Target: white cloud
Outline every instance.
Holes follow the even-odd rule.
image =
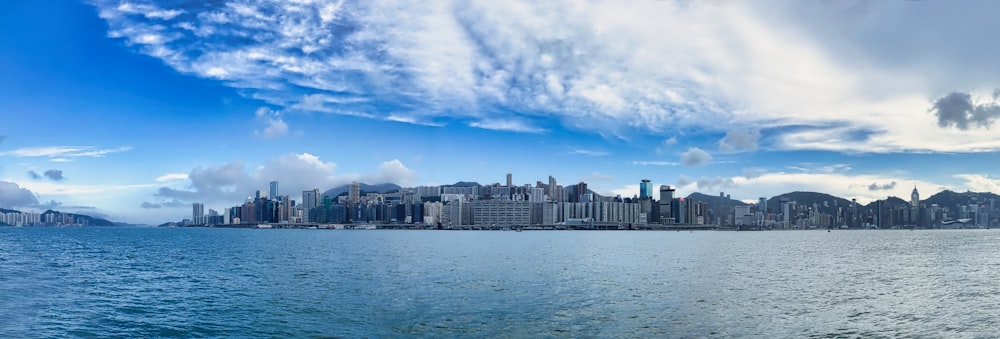
[[[264,125],[263,129],[254,131],[254,134],[270,139],[286,135],[289,129],[288,126],[283,119],[280,112],[271,110],[265,107],[260,107],[255,112],[255,120],[259,123]]]
[[[169,173],[160,176],[155,179],[156,182],[167,182],[171,181],[184,180],[188,179],[188,174],[186,173]]]
[[[676,162],[660,161],[634,161],[630,162],[634,165],[647,166],[676,166],[680,164],[681,163]]]
[[[83,195],[91,195],[151,188],[156,186],[156,184],[135,184],[113,185],[74,184],[67,184],[58,182],[44,181],[32,181],[21,183],[24,187],[39,195],[60,195],[64,196]]]
[[[637,132],[661,135],[687,126],[713,134],[751,125],[766,129],[775,149],[814,149],[853,152],[933,151],[983,151],[1000,149],[1000,136],[985,129],[942,129],[930,109],[933,99],[965,88],[977,96],[987,95],[1000,81],[997,66],[969,55],[995,55],[998,49],[975,42],[990,41],[992,4],[978,4],[983,10],[959,12],[964,6],[873,2],[863,12],[877,17],[843,13],[847,4],[819,2],[799,3],[648,1],[622,3],[601,1],[437,1],[430,4],[387,0],[355,2],[334,1],[266,2],[172,2],[168,9],[149,1],[92,0],[109,26],[109,36],[121,39],[183,73],[220,80],[284,110],[341,113],[363,112],[372,118],[417,123],[469,122],[472,127],[536,134],[545,131],[527,122],[557,121],[571,128],[615,137]],[[723,152],[756,149],[758,135],[728,134],[718,145]],[[978,19],[953,19],[990,25],[977,30],[946,20],[932,29],[925,23],[968,16]],[[271,134],[281,134],[283,121],[275,118]],[[853,27],[849,32],[835,31],[829,27]]]
[[[685,152],[681,154],[680,158],[680,162],[685,165],[690,166],[698,166],[706,164],[712,161],[712,156],[708,153],[696,147],[692,147]]]
[[[577,155],[598,156],[606,156],[610,154],[609,152],[603,151],[594,150],[578,149],[574,149],[569,152],[571,154]]]
[[[533,133],[540,133],[545,132],[545,130],[537,127],[532,126],[523,121],[504,119],[485,119],[469,123],[469,126],[478,128],[501,131]]]
[[[392,183],[403,186],[417,185],[418,177],[416,172],[408,168],[398,159],[384,162],[371,173],[336,173],[336,163],[324,161],[315,155],[307,153],[285,155],[268,161],[252,169],[246,168],[242,162],[237,161],[211,167],[196,167],[187,176],[190,180],[190,186],[183,188],[160,187],[155,195],[161,199],[189,202],[196,201],[229,204],[236,204],[246,197],[253,195],[257,189],[266,192],[270,181],[275,180],[279,182],[279,193],[299,200],[302,191],[314,189],[325,190],[355,181],[373,184]],[[173,178],[180,178],[178,174],[167,174]]]
[[[0,156],[31,157],[48,157],[53,158],[52,161],[61,162],[69,161],[68,158],[81,157],[102,157],[108,154],[129,151],[132,147],[100,148],[92,146],[45,146],[43,147],[32,147],[22,148],[4,152],[0,152]]]
[[[1000,180],[991,176],[982,174],[959,174],[954,176],[964,181],[965,181],[965,188],[972,191],[979,192],[1000,192]]]

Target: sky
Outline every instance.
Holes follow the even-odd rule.
[[[59,210],[102,216],[115,221],[155,224],[189,218],[193,201],[222,212],[277,179],[281,193],[300,200],[302,189],[327,189],[355,181],[409,186],[450,184],[458,181],[503,182],[509,172],[518,186],[553,177],[564,186],[584,181],[599,194],[635,196],[641,179],[676,187],[678,194],[725,192],[735,199],[750,201],[792,191],[817,191],[866,202],[893,196],[908,197],[914,187],[924,198],[945,189],[1000,192],[1000,136],[995,125],[1000,113],[1000,45],[995,44],[1000,2],[992,1],[597,1],[333,1],[39,0],[0,2],[0,207],[29,211]]]

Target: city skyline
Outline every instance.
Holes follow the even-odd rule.
[[[596,2],[442,2],[414,7],[390,2],[303,1],[284,4],[226,1],[217,3],[95,0],[0,3],[0,102],[5,124],[0,125],[0,208],[27,210],[52,209],[150,225],[191,215],[193,202],[217,208],[240,201],[253,191],[299,193],[359,183],[394,183],[405,187],[453,184],[457,180],[520,185],[556,178],[562,186],[582,182],[601,195],[639,196],[641,179],[650,179],[649,187],[672,186],[679,192],[726,193],[743,202],[794,191],[822,192],[867,203],[890,196],[907,198],[916,186],[925,197],[943,190],[999,192],[1000,138],[993,129],[1000,112],[999,48],[988,43],[998,2],[973,1],[956,4],[930,2],[652,1],[623,4]]]

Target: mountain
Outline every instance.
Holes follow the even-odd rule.
[[[359,187],[362,194],[369,193],[388,193],[398,191],[401,187],[395,184],[387,183],[372,185],[363,183],[359,183]],[[331,197],[336,197],[350,191],[350,184],[336,187],[323,192],[323,196],[329,195]]]
[[[893,196],[890,196],[883,200],[888,206],[896,206],[909,205],[909,202],[901,198]],[[863,207],[867,209],[874,209],[878,201],[873,201]]]
[[[982,204],[989,204],[989,200],[1000,201],[1000,197],[996,194],[988,192],[973,192],[969,191],[961,193],[948,190],[944,190],[922,201],[926,205],[931,205],[936,204],[941,207],[946,207],[953,210],[957,210],[959,205]]]
[[[483,186],[476,182],[469,182],[459,181],[454,184],[446,186],[457,187],[470,187]]]
[[[797,191],[774,196],[767,200],[767,208],[772,212],[781,212],[781,204],[782,198],[786,198],[790,201],[794,201],[798,205],[811,207],[815,204],[820,212],[831,214],[837,213],[837,206],[850,206],[851,201],[843,198],[823,193],[813,192],[807,192]]]
[[[735,206],[746,206],[748,204],[738,200],[730,199],[714,195],[709,195],[698,192],[694,192],[687,196],[686,199],[693,199],[693,200],[707,203],[710,209],[716,213],[720,213],[720,211],[727,211],[731,209]]]

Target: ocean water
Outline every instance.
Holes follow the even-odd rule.
[[[6,228],[0,228],[0,337],[599,337],[996,337],[1000,330],[1000,230],[906,231],[670,232],[642,231],[364,231],[216,229],[200,228]]]

